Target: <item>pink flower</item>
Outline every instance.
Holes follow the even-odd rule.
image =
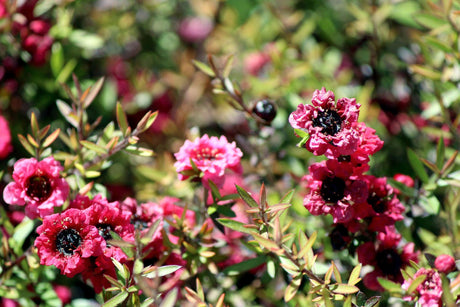
[[[63,169],[59,162],[55,161],[53,157],[48,157],[41,161],[37,161],[35,158],[25,159],[21,159],[15,163],[12,177],[15,181],[8,184],[3,191],[3,196],[6,203],[18,205],[22,206],[26,205],[25,211],[27,216],[32,219],[39,217],[44,217],[54,212],[54,208],[62,206],[67,198],[69,191],[69,186],[64,178],[60,178],[60,173]]]
[[[244,61],[244,67],[247,72],[252,75],[255,76],[259,75],[264,68],[271,60],[270,56],[267,53],[263,52],[254,52],[247,55]]]
[[[451,272],[456,270],[456,268],[455,259],[451,256],[446,254],[442,254],[437,257],[434,264],[436,269],[440,272],[447,274]]]
[[[187,139],[184,144],[175,155],[177,161],[174,165],[179,175],[179,180],[185,180],[191,176],[202,176],[201,180],[204,185],[208,187],[208,180],[213,181],[218,187],[222,186],[225,180],[225,170],[230,169],[236,172],[241,172],[241,167],[240,160],[242,156],[241,150],[237,148],[235,142],[229,143],[224,135],[219,138],[214,136],[210,137],[207,134],[202,137],[196,139],[192,142]],[[198,172],[194,170],[191,161],[194,163]]]
[[[407,280],[403,282],[402,288],[406,290],[408,289],[413,280],[422,275],[426,276],[424,281],[419,285],[417,287],[415,291],[415,295],[407,296],[403,298],[407,301],[411,301],[416,300],[418,304],[422,307],[433,307],[442,306],[442,292],[443,294],[442,286],[442,282],[439,273],[433,269],[420,268],[414,275],[412,279]]]
[[[400,270],[411,264],[410,261],[418,262],[418,253],[414,251],[414,243],[407,243],[402,249],[398,248],[398,245],[401,239],[401,235],[397,234],[393,227],[387,227],[386,232],[382,232],[377,235],[377,242],[367,242],[361,245],[357,248],[358,260],[362,265],[370,265],[374,267],[373,271],[366,274],[363,279],[364,285],[371,290],[384,291],[377,279],[378,277],[382,277],[398,283],[403,283],[403,278]]]
[[[356,99],[340,98],[336,104],[334,93],[323,88],[320,90],[315,90],[312,99],[312,105],[299,104],[296,111],[290,114],[289,121],[292,127],[296,129],[301,129],[308,133],[309,137],[305,145],[307,149],[316,155],[325,155],[328,159],[336,158],[342,155],[351,155],[357,150],[360,140],[360,133],[355,125],[358,118],[360,105],[356,103]]]
[[[142,235],[146,234],[153,223],[160,219],[161,221],[158,228],[152,236],[152,240],[158,237],[161,237],[161,230],[163,227],[163,209],[157,203],[151,202],[143,203],[139,205],[135,199],[131,198],[127,198],[120,204],[121,210],[131,213],[131,224],[133,224],[135,228],[140,230]]]
[[[316,215],[322,215],[331,214],[335,223],[341,223],[349,221],[357,216],[355,209],[356,204],[366,201],[367,191],[367,186],[366,182],[358,178],[350,177],[353,168],[349,167],[328,168],[325,161],[317,163],[313,164],[309,167],[309,174],[304,177],[307,182],[307,187],[308,193],[304,199],[304,205],[311,214]]]
[[[88,223],[94,226],[98,229],[99,233],[107,243],[103,252],[106,257],[112,257],[121,262],[128,260],[126,254],[118,247],[109,244],[107,241],[112,239],[111,231],[112,231],[119,235],[124,240],[134,242],[134,227],[130,222],[131,214],[116,207],[111,205],[105,205],[95,203],[83,211],[88,217]]]
[[[13,148],[11,142],[11,133],[9,127],[8,121],[2,116],[0,114],[0,159],[5,159],[11,152]]]
[[[192,43],[200,42],[206,39],[213,29],[214,26],[212,20],[206,17],[196,16],[193,17],[189,17],[180,22],[178,32],[179,35],[184,41]]]
[[[356,175],[362,174],[369,170],[369,163],[370,159],[369,157],[381,149],[383,145],[383,141],[375,134],[375,130],[366,126],[363,122],[355,122],[353,126],[359,134],[359,140],[356,151],[355,151],[350,155],[341,155],[336,159],[328,161],[328,163],[351,164],[353,168],[353,173]]]
[[[61,270],[61,274],[72,277],[86,269],[90,257],[94,255],[99,255],[105,247],[105,242],[98,232],[98,229],[88,223],[87,215],[79,209],[69,209],[60,214],[55,214],[45,217],[42,224],[36,229],[39,235],[35,241],[34,245],[37,249],[41,264],[48,265],[54,265]]]
[[[63,305],[69,304],[71,302],[72,294],[70,288],[66,286],[57,284],[55,284],[54,283],[53,288],[56,293],[58,297],[61,301]]]

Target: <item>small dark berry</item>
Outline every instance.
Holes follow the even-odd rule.
[[[275,105],[272,101],[265,99],[256,102],[252,110],[256,115],[262,119],[267,122],[270,122],[275,118],[276,114],[276,109]]]

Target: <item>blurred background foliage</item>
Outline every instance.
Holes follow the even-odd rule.
[[[244,151],[244,167],[247,184],[256,188],[264,181],[272,204],[291,188],[297,189],[291,216],[293,233],[302,228],[308,234],[318,230],[317,251],[326,259],[340,258],[343,266],[349,268],[357,263],[345,252],[333,252],[328,237],[330,218],[310,217],[302,205],[304,188],[298,182],[317,158],[304,149],[295,146],[298,141],[286,119],[299,103],[308,103],[313,91],[324,86],[339,97],[355,97],[361,105],[360,121],[375,129],[386,145],[372,158],[371,175],[392,177],[396,172],[418,177],[407,156],[407,148],[412,148],[419,156],[431,161],[436,161],[436,145],[441,137],[446,146],[445,157],[451,157],[459,147],[460,70],[459,63],[460,3],[456,1],[399,0],[287,0],[283,1],[267,0],[99,0],[95,1],[41,0],[33,13],[48,21],[53,42],[46,64],[38,66],[27,64],[30,57],[20,46],[19,38],[10,33],[12,18],[0,19],[0,60],[4,69],[0,75],[0,106],[2,114],[10,121],[12,134],[27,134],[31,111],[36,112],[39,122],[64,129],[64,122],[56,106],[56,100],[70,101],[61,84],[73,86],[72,73],[78,77],[85,88],[104,75],[104,86],[88,112],[92,122],[102,115],[101,129],[114,118],[116,101],[120,101],[133,125],[149,110],[159,110],[159,116],[152,128],[141,136],[141,143],[157,152],[153,159],[118,153],[111,166],[97,180],[112,200],[132,196],[143,202],[167,195],[192,201],[194,192],[191,183],[176,181],[173,155],[186,140],[205,133],[212,135],[224,134]],[[417,181],[418,192],[436,196],[421,210],[414,212],[416,196],[408,200],[408,219],[398,227],[406,239],[417,243],[419,247],[449,249],[452,243],[447,237],[454,234],[432,222],[445,207],[453,186],[459,184],[458,161],[454,160],[450,171],[427,182]],[[249,108],[258,100],[271,99],[277,105],[277,116],[269,126],[262,126],[228,104],[225,95],[213,94],[211,79],[193,66],[193,60],[207,62],[207,54],[213,55],[218,65],[232,54],[233,63],[230,79],[238,85]],[[27,155],[15,137],[14,152],[10,156],[16,159]],[[281,291],[269,291],[274,300],[283,298]],[[16,65],[6,66],[6,59],[15,59]],[[434,236],[441,244],[428,246]],[[16,80],[16,86],[8,87],[10,79]],[[2,165],[12,167],[12,158]],[[436,173],[424,165],[430,175]],[[448,176],[451,181],[439,181]]]

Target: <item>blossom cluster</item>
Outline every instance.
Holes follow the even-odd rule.
[[[128,198],[121,202],[117,201],[110,202],[99,193],[92,198],[79,194],[69,200],[69,185],[62,175],[63,168],[52,156],[39,161],[33,158],[19,160],[14,164],[13,181],[6,186],[3,192],[4,201],[10,205],[25,206],[25,215],[32,219],[39,218],[44,221],[37,229],[38,236],[34,243],[42,265],[53,265],[59,269],[62,275],[70,277],[80,274],[84,280],[92,284],[97,293],[111,285],[105,275],[116,278],[116,273],[112,258],[132,268],[132,261],[122,249],[110,243],[114,233],[124,241],[133,243],[136,229],[145,236],[154,222],[160,220],[161,227],[167,217],[182,216],[184,209],[177,204],[178,198],[166,197],[158,203],[152,202],[143,203],[138,205],[136,199]],[[147,245],[143,248],[144,260],[152,259],[154,263],[163,256],[165,263],[183,265],[183,260],[174,253],[164,254],[166,250],[163,244],[163,235],[159,227],[151,236]],[[191,228],[194,224],[195,216],[193,211],[187,210],[185,217]],[[170,241],[175,241],[171,235]],[[174,280],[178,281],[178,274]]]
[[[382,148],[384,142],[375,134],[375,130],[358,121],[360,106],[354,98],[340,98],[336,102],[334,92],[323,89],[314,91],[311,104],[300,104],[289,118],[291,126],[308,134],[304,147],[317,156],[323,155],[328,159],[310,165],[309,172],[303,179],[306,183],[307,193],[304,198],[304,206],[313,215],[331,215],[334,223],[330,236],[332,247],[337,250],[348,248],[350,252],[357,252],[358,260],[364,265],[371,265],[375,269],[364,276],[364,283],[367,288],[374,290],[383,290],[376,278],[384,277],[400,284],[404,281],[401,271],[413,261],[417,263],[419,253],[415,251],[413,242],[402,245],[401,235],[396,232],[395,223],[403,219],[404,207],[398,198],[398,191],[389,185],[386,178],[374,176],[366,173],[369,169],[370,157]],[[407,182],[410,178],[399,174],[399,180]]]

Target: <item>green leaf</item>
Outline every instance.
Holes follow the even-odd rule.
[[[126,298],[128,297],[129,293],[125,291],[118,293],[117,295],[113,297],[109,300],[101,305],[103,307],[114,307],[118,306],[125,301]]]
[[[412,149],[408,148],[407,151],[409,162],[411,166],[415,172],[422,182],[427,183],[429,179],[426,171],[424,168],[423,164],[419,158],[416,154]]]
[[[290,204],[289,203],[291,202],[295,192],[295,189],[291,189],[290,191],[286,193],[280,201],[280,203]]]
[[[30,218],[24,218],[22,222],[15,227],[14,232],[12,236],[9,240],[10,244],[14,249],[16,251],[21,250],[22,246],[25,241],[31,234],[35,227],[34,226],[34,221],[29,219]]]
[[[64,67],[60,72],[56,79],[57,84],[61,84],[65,83],[70,76],[77,65],[78,63],[76,59],[72,59],[68,61]]]
[[[178,288],[176,288],[178,287],[174,288],[170,291],[168,293],[163,300],[159,307],[174,307],[177,300]]]
[[[302,275],[300,275],[295,278],[292,279],[291,283],[287,286],[285,290],[284,297],[285,302],[289,302],[296,294],[298,290],[301,283],[302,277]]]
[[[234,59],[234,55],[233,54],[229,56],[225,64],[225,66],[222,71],[222,77],[227,79],[230,74],[233,64]]]
[[[413,16],[413,17],[417,23],[427,28],[432,29],[438,28],[447,25],[447,20],[438,17],[432,14],[422,13],[418,13]]]
[[[274,259],[269,259],[267,262],[267,274],[273,279],[275,278],[276,272],[276,266],[274,261],[272,260]]]
[[[331,290],[335,293],[342,294],[350,294],[357,293],[359,290],[359,288],[353,285],[345,284],[337,284],[336,286],[332,287],[331,286]]]
[[[385,289],[392,293],[402,293],[403,291],[400,284],[394,282],[380,277],[377,278],[377,279],[381,286]]]
[[[362,266],[361,264],[358,264],[352,271],[349,278],[348,283],[350,285],[354,285],[358,283],[361,279],[359,276],[360,276],[360,274]]]
[[[164,265],[166,266],[156,267],[151,266],[144,268],[144,273],[142,273],[142,276],[149,278],[153,278],[162,277],[173,273],[183,267],[179,265]]]
[[[252,269],[257,267],[265,263],[266,261],[266,255],[262,255],[255,258],[249,259],[239,263],[232,265],[228,267],[223,270],[223,273],[229,276],[234,276]]]
[[[60,131],[60,128],[58,128],[45,139],[42,145],[42,147],[46,147],[45,148],[49,146],[56,140],[59,135]]]
[[[253,233],[253,229],[244,227],[245,224],[241,222],[232,219],[226,218],[221,218],[217,219],[217,221],[224,226],[236,231],[244,233],[251,234]]]
[[[104,77],[103,77],[99,79],[94,86],[92,86],[89,92],[82,102],[84,108],[86,109],[93,101],[100,91],[103,85],[104,81]]]
[[[64,55],[62,47],[60,43],[57,42],[53,44],[51,52],[50,62],[51,70],[53,74],[54,77],[57,77],[61,70],[64,64]]]
[[[141,147],[135,146],[137,145],[128,145],[124,150],[132,154],[145,157],[151,157],[155,155],[155,153],[153,150]]]
[[[236,217],[236,216],[235,212],[231,209],[232,204],[228,205],[218,205],[216,206],[217,212],[218,212],[223,215],[229,217]]]
[[[155,301],[152,297],[150,297],[146,299],[141,303],[140,307],[147,307],[152,306]]]
[[[204,73],[211,77],[215,77],[215,74],[211,67],[210,67],[204,63],[201,62],[196,60],[194,60],[192,61],[195,66]]]
[[[23,135],[19,134],[18,133],[18,138],[20,142],[22,145],[30,155],[35,156],[35,151],[31,145]]]
[[[269,251],[276,252],[280,250],[280,248],[275,242],[270,239],[266,238],[259,234],[254,232],[252,232],[252,235],[257,242],[262,246],[269,250]]]
[[[243,200],[251,207],[258,207],[258,205],[257,203],[251,195],[241,187],[237,185],[236,184],[236,188],[238,193]]]
[[[410,70],[411,70],[417,74],[432,80],[440,80],[441,78],[441,73],[430,68],[423,66],[414,64],[409,66]]]
[[[89,141],[85,140],[81,140],[80,143],[80,144],[86,148],[94,151],[99,154],[105,154],[107,153],[107,149],[106,148]]]
[[[428,214],[434,215],[436,215],[439,213],[441,204],[435,195],[429,197],[421,196],[420,195],[419,204]]]
[[[419,285],[425,281],[426,277],[427,276],[423,274],[421,275],[420,275],[413,280],[408,288],[407,292],[409,293],[413,293]]]
[[[127,136],[128,129],[129,127],[126,115],[120,102],[117,102],[116,111],[116,115],[118,124],[120,129],[125,137]]]

